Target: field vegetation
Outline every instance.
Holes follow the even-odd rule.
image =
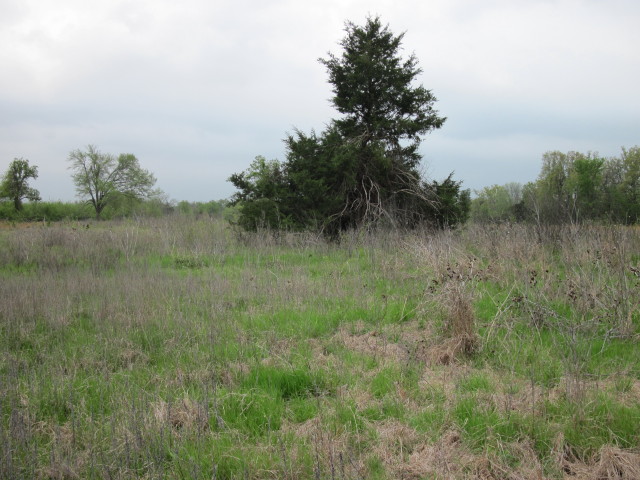
[[[456,231],[345,231],[337,243],[310,233],[237,231],[218,218],[177,213],[166,217],[2,226],[0,238],[0,478],[23,479],[243,478],[388,479],[453,478],[510,479],[640,479],[640,304],[640,230],[634,227],[468,225]]]

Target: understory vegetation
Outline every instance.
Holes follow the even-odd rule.
[[[234,210],[227,206],[228,202],[224,200],[214,200],[206,202],[193,202],[181,201],[176,203],[160,197],[151,199],[130,199],[121,197],[112,199],[111,203],[106,206],[101,213],[101,220],[119,220],[146,217],[158,217],[178,212],[184,215],[197,216],[222,217],[226,208],[232,216]],[[59,202],[33,202],[25,203],[20,211],[15,210],[10,202],[0,202],[0,219],[15,223],[22,222],[32,222],[83,221],[95,218],[95,212],[91,205],[84,202]]]
[[[344,231],[336,243],[311,233],[236,230],[220,219],[177,214],[155,218],[1,226],[0,239],[0,478],[23,479],[243,478],[388,479],[452,478],[513,479],[628,479],[640,477],[640,302],[640,229],[633,227],[503,225],[469,225],[454,231]]]

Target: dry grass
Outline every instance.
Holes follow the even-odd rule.
[[[638,433],[615,415],[634,415],[640,403],[640,359],[636,356],[640,313],[638,267],[639,231],[620,228],[535,232],[524,226],[497,228],[470,227],[459,232],[348,233],[337,246],[310,234],[262,232],[256,235],[238,234],[219,222],[177,218],[93,224],[88,229],[72,224],[1,229],[0,248],[0,478],[291,478],[346,479],[374,478],[517,479],[639,479]],[[595,405],[610,416],[603,419]]]
[[[587,462],[576,460],[568,449],[562,447],[563,439],[561,435],[556,441],[560,445],[556,450],[556,462],[561,465],[566,477],[578,480],[634,480],[640,478],[640,451],[624,450],[614,446],[606,445],[600,448],[596,455]]]
[[[383,365],[387,362],[391,362],[397,364],[403,364],[408,361],[410,352],[408,348],[396,343],[390,342],[379,332],[375,330],[362,333],[363,334],[353,334],[343,328],[336,335],[335,339],[342,344],[348,349],[358,353],[368,355],[376,359],[380,359]]]

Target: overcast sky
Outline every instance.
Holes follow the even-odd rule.
[[[3,173],[14,157],[26,158],[39,167],[40,177],[32,183],[44,200],[73,200],[76,194],[67,169],[69,152],[92,143],[105,153],[135,153],[142,166],[156,174],[158,185],[171,199],[197,201],[227,198],[234,192],[228,175],[246,169],[256,155],[284,160],[284,136],[295,128],[320,131],[337,114],[330,104],[331,91],[325,68],[316,59],[339,51],[346,19],[362,25],[368,15],[379,15],[396,35],[404,31],[404,54],[415,53],[423,72],[419,81],[437,97],[436,109],[448,119],[443,128],[427,136],[421,146],[426,174],[440,180],[455,170],[454,177],[473,191],[492,184],[535,180],[544,151],[596,151],[605,156],[619,155],[621,148],[640,144],[640,4],[637,0],[329,0],[321,1],[265,0],[0,0],[0,168]]]

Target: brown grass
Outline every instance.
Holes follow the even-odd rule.
[[[360,334],[354,334],[344,328],[339,330],[336,335],[336,339],[349,349],[362,354],[369,355],[377,359],[382,360],[382,363],[389,362],[400,364],[406,363],[409,358],[409,352],[407,348],[397,343],[389,342],[382,333],[376,330],[367,332]]]
[[[163,400],[160,400],[152,403],[154,417],[160,425],[167,425],[176,430],[186,429],[193,430],[207,430],[209,427],[209,421],[207,408],[203,405],[196,402],[186,396],[173,403],[169,403]]]
[[[577,480],[635,480],[640,479],[640,450],[621,449],[615,446],[607,445],[603,446],[589,462],[585,462],[575,459],[570,450],[563,446],[564,438],[560,435],[556,441],[556,460],[565,473],[565,478]]]

